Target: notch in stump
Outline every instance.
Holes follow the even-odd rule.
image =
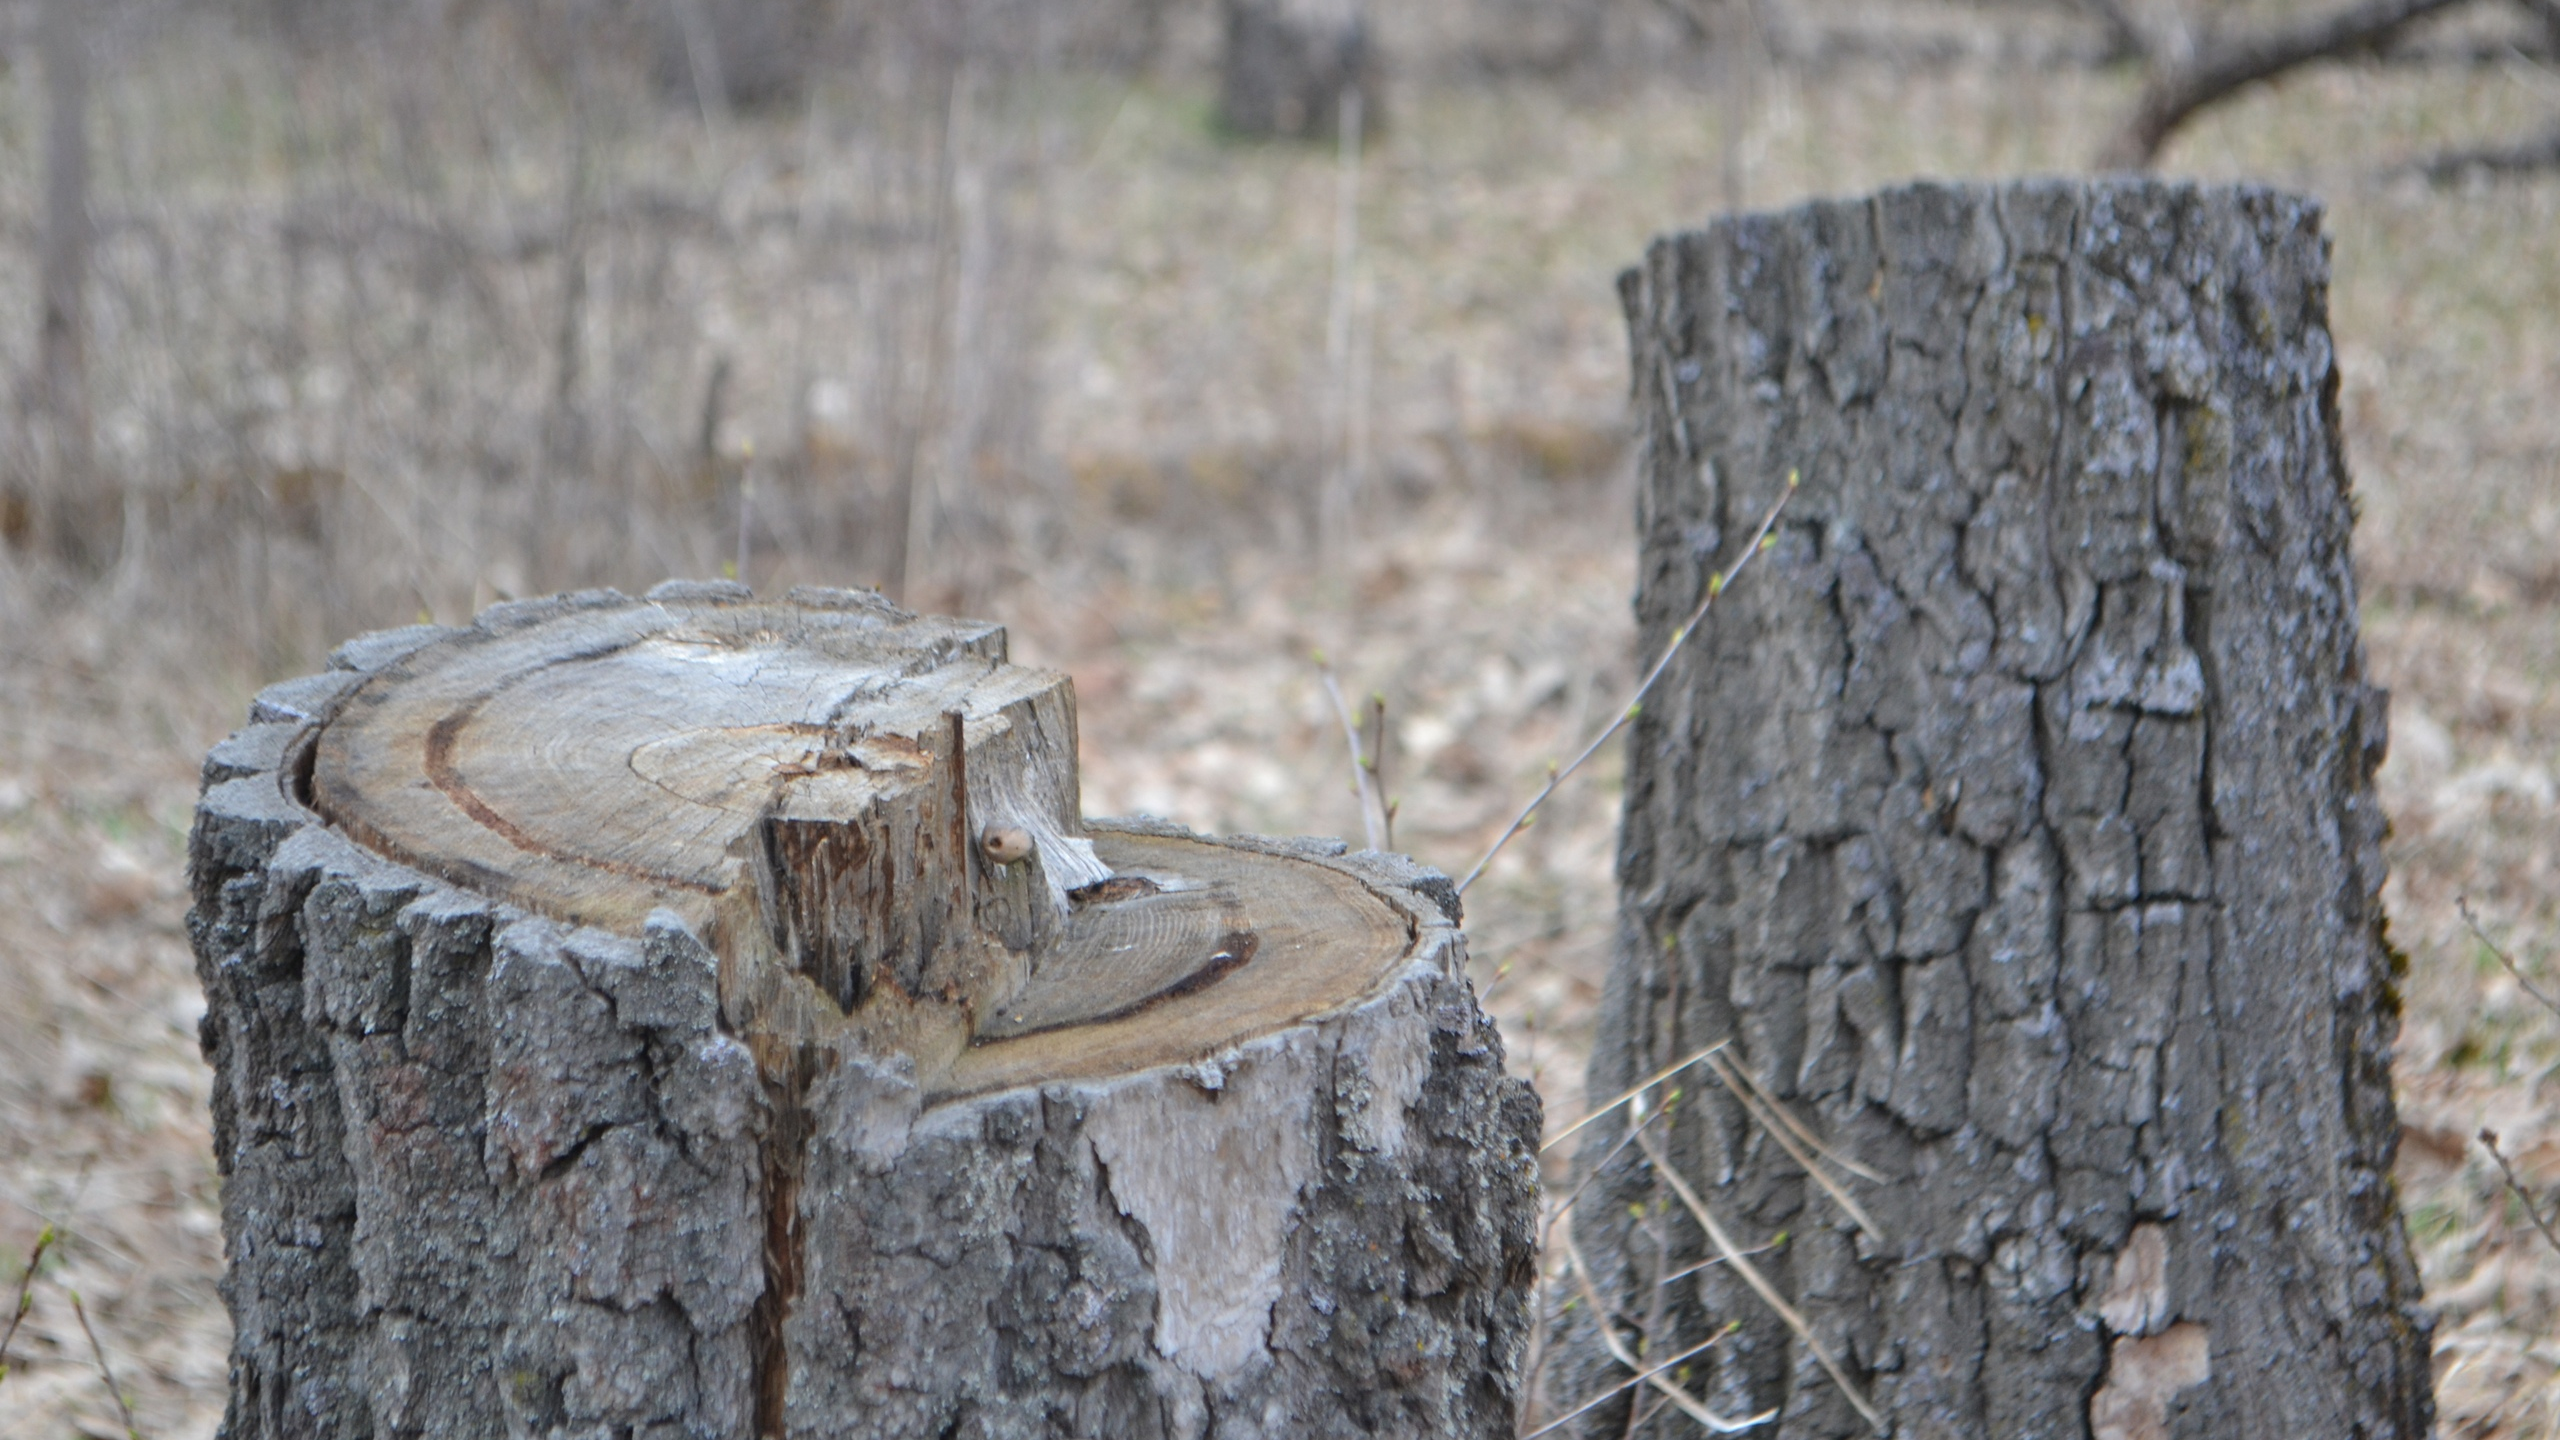
[[[774,798],[757,823],[761,911],[775,949],[846,1013],[861,1010],[886,988],[909,1000],[930,996],[984,1010],[1001,1005],[1018,987],[1028,966],[1016,962],[1055,930],[1066,908],[1064,896],[1048,894],[1037,848],[1019,826],[998,826],[1020,840],[1019,866],[985,864],[970,807],[965,714],[951,709],[915,743],[899,736],[861,736],[832,747],[815,765],[777,773]]]

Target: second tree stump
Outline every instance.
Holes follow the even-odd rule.
[[[1772,1409],[1771,1440],[1867,1434],[2045,1440],[2346,1436],[2416,1440],[2430,1433],[2428,1324],[2392,1184],[2396,965],[2381,911],[2383,697],[2363,672],[2319,208],[2267,190],[2118,180],[1897,188],[1661,239],[1623,280],[1642,430],[1640,635],[1658,654],[1775,498],[1803,477],[1768,550],[1678,657],[1632,727],[1620,861],[1621,929],[1590,1080],[1604,1098],[1720,1040],[1733,1092],[1693,1070],[1681,1104],[1630,1140],[1623,1114],[1595,1127],[1575,1234],[1620,1327],[1666,1355],[1715,1339],[1690,1367],[1701,1402],[1737,1416]],[[1826,1195],[1778,1106],[1885,1179]],[[1805,1322],[1791,1329],[1690,1214],[1679,1180]],[[1622,1402],[1586,1434],[1687,1434],[1687,1420],[1630,1427]],[[1625,1374],[1592,1345],[1586,1392]]]

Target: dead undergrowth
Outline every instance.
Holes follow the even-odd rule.
[[[1208,830],[1360,833],[1338,726],[1310,655],[1324,651],[1354,694],[1385,697],[1398,846],[1459,872],[1633,684],[1622,336],[1609,281],[1652,235],[1723,207],[1854,191],[1905,177],[2072,169],[2117,120],[2131,77],[2067,66],[2027,75],[1972,61],[1907,71],[1858,61],[1728,89],[1656,76],[1623,84],[1416,83],[1365,163],[1356,310],[1370,448],[1348,544],[1319,554],[1310,495],[1336,456],[1323,445],[1335,157],[1220,143],[1189,83],[1065,87],[1045,114],[1034,187],[984,186],[1042,236],[1035,267],[985,269],[986,296],[1038,311],[936,462],[949,508],[910,593],[1009,622],[1018,658],[1070,670],[1081,698],[1088,810],[1159,813]],[[878,580],[879,553],[825,539],[830,484],[880,495],[864,372],[831,362],[829,325],[913,326],[860,309],[866,291],[794,250],[797,220],[752,230],[739,253],[608,237],[585,325],[668,312],[594,342],[643,352],[580,383],[634,386],[636,413],[586,431],[585,473],[638,477],[564,512],[576,536],[550,547],[520,545],[522,476],[464,475],[477,451],[401,449],[402,436],[494,415],[480,445],[542,447],[542,417],[418,395],[408,360],[479,364],[461,345],[553,333],[555,259],[491,262],[497,285],[433,344],[306,334],[301,352],[244,340],[235,365],[163,350],[223,329],[130,329],[95,361],[128,400],[102,409],[107,439],[148,452],[150,541],[86,580],[18,561],[0,572],[0,1281],[49,1221],[62,1227],[0,1392],[0,1436],[123,1433],[66,1294],[76,1287],[147,1436],[209,1435],[223,1401],[220,1247],[181,880],[196,761],[263,682],[313,666],[332,638],[429,614],[451,622],[497,594],[745,564],[756,585]],[[2496,67],[2335,69],[2302,75],[2198,124],[2169,153],[2173,173],[2266,179],[2328,197],[2338,261],[2334,299],[2373,667],[2393,692],[2391,916],[2411,963],[2402,1054],[2403,1194],[2436,1304],[2446,1436],[2560,1434],[2560,1272],[2471,1136],[2494,1127],[2530,1183],[2560,1187],[2560,1030],[2460,927],[2464,894],[2531,975],[2560,972],[2560,326],[2560,180],[2446,191],[2376,177],[2395,159],[2548,122],[2560,78]],[[1571,1123],[1609,938],[1617,759],[1605,751],[1468,894],[1471,946],[1518,1065]],[[727,178],[700,180],[708,215],[782,215],[832,184],[826,123],[801,115],[733,120]],[[165,194],[136,111],[123,205],[239,218],[298,183],[276,147]],[[479,222],[543,214],[551,148],[524,142],[455,203]],[[634,122],[617,164],[686,180],[714,168],[677,120]],[[250,135],[349,101],[302,86],[299,101],[237,107]],[[0,333],[26,334],[23,276],[0,269]],[[725,411],[703,422],[715,356],[735,358]],[[814,328],[791,300],[804,282],[832,297]],[[548,372],[498,356],[491,389]],[[346,314],[386,275],[349,270]],[[9,114],[33,113],[21,78],[0,77]],[[25,214],[24,177],[0,177],[0,206]],[[877,528],[858,505],[827,523]]]

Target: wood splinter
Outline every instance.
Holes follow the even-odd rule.
[[[1000,627],[912,615],[864,592],[802,590],[768,603],[731,584],[670,583],[637,600],[607,591],[495,606],[468,629],[411,628],[350,641],[327,673],[271,687],[207,763],[191,858],[236,1334],[227,1435],[283,1437],[314,1415],[377,1434],[854,1436],[1269,1433],[1510,1434],[1532,1264],[1537,1108],[1472,999],[1448,881],[1399,858],[1081,817],[1070,682],[1007,662]]]

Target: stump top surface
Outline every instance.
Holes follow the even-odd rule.
[[[775,918],[766,826],[844,823],[854,855],[898,844],[931,852],[896,876],[951,874],[946,919],[908,927],[911,947],[951,949],[934,925],[999,932],[987,917],[1033,893],[968,840],[994,819],[1035,814],[1055,873],[1066,845],[1092,869],[1036,929],[1007,931],[1014,958],[938,984],[935,1000],[965,1012],[965,1037],[931,1066],[927,1088],[940,1098],[1182,1062],[1359,1000],[1396,972],[1414,942],[1408,918],[1353,874],[1305,858],[1185,835],[1107,828],[1086,837],[1075,807],[1072,695],[1064,676],[1006,663],[1001,628],[865,606],[627,600],[617,596],[454,633],[369,676],[343,702],[313,743],[305,785],[313,808],[368,849],[454,885],[555,919],[638,935],[652,912],[671,908],[737,967],[756,951],[814,978],[822,968],[791,950],[813,944]],[[855,906],[927,904],[915,896],[879,895],[891,872],[839,862],[807,886],[821,909],[853,886]],[[1054,754],[1063,742],[1063,777],[1035,777],[1024,755]],[[765,904],[751,944],[721,918],[755,914]],[[917,835],[881,837],[882,815],[905,815]],[[957,796],[945,821],[932,796]]]
[[[1002,629],[972,622],[766,604],[625,604],[567,608],[518,629],[464,631],[373,677],[350,697],[320,736],[310,783],[316,808],[372,849],[460,885],[560,918],[633,934],[659,906],[693,916],[736,883],[734,847],[793,779],[810,779],[847,813],[916,765],[915,737],[952,709],[982,731],[1007,704],[1059,680],[1051,673],[1005,664]],[[829,746],[831,731],[864,731],[850,747],[865,764],[801,776]]]

